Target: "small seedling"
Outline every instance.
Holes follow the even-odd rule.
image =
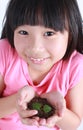
[[[46,100],[48,99],[37,97],[33,98],[27,105],[27,109],[36,110],[39,112],[35,115],[33,116],[39,116],[41,118],[47,118],[51,116],[55,113],[55,108]]]
[[[51,106],[48,105],[44,105],[43,107],[43,111],[46,113],[50,112],[52,110]]]

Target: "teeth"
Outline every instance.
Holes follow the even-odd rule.
[[[43,59],[35,59],[31,57],[31,60],[36,61],[43,61],[45,59],[41,58]]]

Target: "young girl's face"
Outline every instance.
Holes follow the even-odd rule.
[[[15,48],[19,55],[20,56],[26,61],[29,66],[29,68],[35,71],[48,72],[55,63],[56,63],[64,57],[67,48],[68,42],[68,31],[66,30],[62,33],[58,31],[58,32],[55,31],[49,28],[46,28],[42,26],[38,26],[22,25],[24,26],[20,26],[15,30],[14,35],[14,44]]]

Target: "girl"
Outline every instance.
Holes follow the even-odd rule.
[[[0,103],[0,130],[43,130],[49,130],[49,126],[53,130],[60,130],[58,129],[67,130],[76,130],[78,126],[79,126],[83,116],[83,100],[82,102],[83,96],[83,56],[81,53],[83,52],[82,29],[82,21],[76,0],[22,0],[24,1],[16,0],[10,0],[7,10],[4,22],[4,26],[0,42]],[[31,118],[33,115],[37,114],[38,110],[31,110],[27,109],[27,105],[30,100],[37,95],[42,98],[46,98],[53,106],[57,108],[57,113],[55,113],[50,117],[46,119],[37,117]]]

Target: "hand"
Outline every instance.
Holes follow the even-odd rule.
[[[24,87],[18,92],[17,101],[17,110],[21,120],[23,124],[30,125],[34,125],[39,126],[38,122],[39,118],[29,118],[31,117],[36,114],[37,114],[37,111],[35,110],[28,110],[27,107],[27,103],[30,102],[31,99],[36,95],[35,92],[31,86],[29,87],[30,86],[26,86]]]
[[[54,127],[56,125],[56,121],[57,122],[62,119],[62,118],[64,114],[64,112],[66,108],[66,104],[65,100],[61,94],[61,93],[57,91],[53,91],[51,92],[42,94],[40,97],[45,98],[49,101],[49,104],[50,102],[53,106],[54,108],[55,106],[55,112],[53,116],[52,116],[47,119],[40,119],[40,120],[39,124],[42,125],[49,127]]]

